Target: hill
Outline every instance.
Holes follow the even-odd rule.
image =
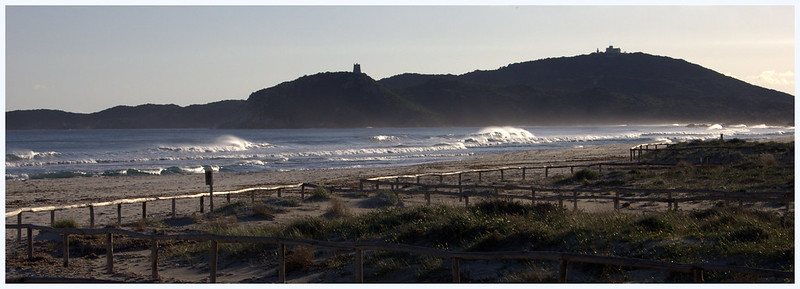
[[[683,60],[640,53],[593,53],[586,55],[544,59],[513,64],[494,70],[476,71],[459,75],[431,75],[406,73],[376,81],[364,73],[330,72],[306,76],[252,93],[246,101],[234,100],[184,107],[173,105],[145,105],[134,107],[121,106],[90,114],[79,114],[48,110],[17,111],[7,112],[7,129],[118,128],[258,128],[458,126],[519,125],[558,125],[683,122],[768,124],[785,125],[794,123],[794,96],[749,84]]]

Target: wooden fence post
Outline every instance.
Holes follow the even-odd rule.
[[[113,262],[113,237],[111,233],[106,233],[106,254],[107,270],[106,270],[108,274],[113,274],[114,269]]]
[[[504,171],[504,169],[500,169],[501,177],[501,181],[505,181],[504,174],[505,169]]]
[[[145,216],[147,215],[146,204],[148,202],[144,201],[142,203],[142,219],[146,220],[147,217]]]
[[[535,196],[536,192],[535,189],[531,189],[531,205],[534,206],[535,206]]]
[[[55,223],[55,210],[51,210],[50,213],[50,226],[53,227]]]
[[[671,192],[667,192],[667,203],[668,207],[667,211],[671,211],[672,209],[672,194]]]
[[[577,195],[577,191],[575,190],[573,190],[573,210],[577,211],[578,209],[578,203],[577,205],[578,200]]]
[[[559,282],[562,283],[567,283],[567,273],[568,261],[565,259],[561,259],[559,267]]]
[[[363,283],[363,250],[361,249],[356,249],[355,252],[354,264],[355,282],[358,283]]]
[[[301,200],[304,199],[305,191],[305,184],[302,184],[301,187]]]
[[[201,214],[204,213],[204,196],[200,196],[200,212]]]
[[[460,268],[459,259],[457,258],[452,258],[451,260],[452,262],[453,283],[460,283]]]
[[[27,256],[29,260],[32,259],[33,259],[33,243],[32,228],[28,227],[26,228],[27,234]]]
[[[209,185],[209,200],[210,208],[209,212],[213,212],[214,208],[214,201],[213,188],[213,184],[211,185]]]
[[[210,257],[210,283],[216,283],[217,270],[218,258],[218,242],[215,240],[211,240]]]
[[[172,218],[176,218],[176,199],[174,198],[172,199],[171,200],[171,206],[172,210],[171,214]]]
[[[464,195],[465,202],[465,206],[469,206],[469,197],[467,194],[465,197]]]
[[[615,191],[615,197],[613,203],[614,201],[614,208],[615,210],[619,210],[619,201],[620,193],[617,191]]]
[[[159,279],[158,268],[158,243],[157,239],[153,238],[151,241],[151,266],[152,278],[153,280],[157,280]]]
[[[62,238],[63,248],[62,246],[63,252],[63,266],[68,268],[69,264],[69,234],[64,234]]]
[[[117,204],[117,224],[120,225],[122,224],[122,204],[120,203],[121,204]]]
[[[279,243],[278,254],[278,261],[279,265],[278,272],[279,282],[282,283],[286,283],[286,271],[285,244],[281,243]]]
[[[691,271],[693,275],[693,281],[696,283],[700,283],[704,282],[703,273],[703,269],[699,267],[694,267],[696,268],[692,268]]]
[[[549,171],[549,167],[545,166],[545,176],[547,179]]]
[[[277,191],[277,195],[279,198],[282,197],[282,188],[278,188]]]
[[[429,192],[426,192],[425,195],[426,202],[429,207],[431,203],[431,196]]]
[[[22,235],[21,226],[18,226],[17,229],[18,243],[21,243],[22,241]],[[19,212],[17,215],[17,225],[20,225],[22,224],[22,212]]]
[[[90,224],[90,228],[95,228],[95,220],[94,207],[93,205],[89,205]]]
[[[522,169],[522,179],[523,181],[526,180],[526,169],[524,166]]]

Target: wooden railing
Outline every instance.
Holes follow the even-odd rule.
[[[56,228],[26,224],[7,224],[5,229],[27,229],[27,258],[33,259],[33,230],[56,233],[62,235],[63,266],[69,267],[69,235],[105,235],[106,257],[106,273],[114,274],[113,240],[115,235],[123,235],[133,238],[150,240],[151,276],[153,280],[160,280],[158,265],[158,241],[163,240],[193,240],[210,242],[209,257],[209,279],[212,284],[216,282],[219,258],[218,249],[219,243],[259,243],[274,244],[278,246],[278,282],[286,283],[286,245],[295,245],[353,251],[354,255],[353,272],[355,282],[364,282],[363,257],[364,251],[392,251],[426,255],[451,260],[453,282],[461,282],[461,269],[459,264],[460,260],[495,260],[510,259],[549,260],[558,262],[558,281],[564,283],[568,281],[567,269],[569,263],[586,263],[668,271],[692,274],[694,282],[703,282],[703,271],[719,271],[740,273],[749,275],[782,278],[794,283],[794,272],[766,269],[700,263],[688,264],[613,256],[601,256],[564,252],[542,251],[478,252],[454,252],[410,245],[375,242],[336,242],[278,237],[246,236],[229,236],[209,234],[188,234],[170,235],[148,234],[113,228],[91,229],[65,228]]]

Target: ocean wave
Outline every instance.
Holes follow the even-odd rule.
[[[158,149],[167,151],[180,152],[187,152],[196,153],[201,152],[206,153],[227,152],[244,151],[254,149],[274,147],[268,143],[254,143],[232,135],[222,135],[224,136],[217,137],[214,142],[210,144],[196,145],[168,146],[158,146]]]
[[[38,152],[31,150],[12,150],[6,154],[6,162],[24,161],[26,160],[43,159],[53,157],[61,155],[61,153],[55,151],[43,152]]]
[[[377,142],[391,142],[400,140],[400,137],[388,135],[377,135],[369,137],[370,141]]]
[[[492,146],[506,144],[529,144],[538,143],[537,137],[532,133],[522,128],[506,126],[502,127],[493,126],[484,128],[477,132],[472,134],[468,137],[463,139],[461,142],[470,146]]]

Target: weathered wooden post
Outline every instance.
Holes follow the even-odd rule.
[[[443,174],[439,174],[439,183],[442,184],[443,182]]]
[[[531,205],[534,206],[535,206],[535,196],[536,192],[535,189],[531,189]]]
[[[354,268],[355,282],[358,283],[363,283],[363,250],[361,249],[356,249],[355,251],[354,262]]]
[[[305,184],[302,184],[301,187],[301,200],[305,198],[304,196],[305,194]]]
[[[459,259],[457,258],[452,258],[451,260],[452,262],[453,283],[460,283],[460,268]]]
[[[570,173],[573,174],[574,174],[574,166],[570,166]]]
[[[673,210],[673,205],[672,192],[668,192],[667,194],[668,198],[668,211],[669,211]]]
[[[151,276],[153,280],[157,280],[159,279],[158,268],[158,242],[156,238],[152,238],[154,239],[151,239],[151,266],[152,276]]]
[[[575,190],[573,190],[573,210],[577,211],[578,209],[578,204],[577,191]]]
[[[522,170],[522,179],[523,181],[526,180],[526,167],[523,167]]]
[[[278,261],[279,265],[278,272],[279,282],[282,283],[286,283],[286,271],[285,244],[281,243],[279,243],[278,247]]]
[[[282,197],[282,188],[278,188],[277,191],[277,195],[279,198]]]
[[[207,186],[208,184],[209,188],[209,196],[210,212],[213,212],[214,208],[213,189],[213,170],[209,169],[205,171],[205,181]],[[202,198],[201,201],[202,203]],[[202,209],[201,212],[202,214]]]
[[[68,268],[69,264],[69,234],[64,233],[62,238],[62,242],[63,258],[63,266]]]
[[[253,191],[250,191],[251,195],[251,203],[255,203],[255,190],[251,190]],[[302,196],[304,195],[301,192],[301,197]],[[302,197],[301,198],[302,201]]]
[[[500,169],[501,177],[501,181],[505,181],[504,174],[505,169],[504,171],[504,169]]]
[[[416,183],[419,184],[420,182],[420,177],[418,174],[416,177]]]
[[[215,240],[211,240],[210,257],[210,283],[216,283],[217,270],[218,258],[218,242]]]
[[[425,195],[426,202],[429,207],[431,203],[431,196],[429,192],[426,192]]]
[[[93,205],[89,205],[90,224],[90,228],[94,228],[95,226],[95,222],[94,207]]]
[[[143,201],[142,204],[142,219],[146,220],[147,216],[147,212],[146,207],[147,202],[145,201]]]
[[[465,202],[465,206],[469,206],[469,197],[470,196],[466,195],[464,197]]]
[[[176,218],[176,200],[177,199],[173,198],[171,200],[171,214],[172,218]]]
[[[204,213],[204,196],[200,196],[200,213]]]
[[[114,269],[113,260],[113,235],[110,233],[106,233],[106,241],[105,239],[106,245],[106,268],[107,268],[106,272],[109,274],[113,274]]]
[[[565,259],[561,259],[559,267],[559,282],[562,283],[567,283],[567,275],[568,261]]]
[[[22,241],[22,233],[21,229],[22,219],[22,212],[19,212],[17,215],[17,222],[18,228],[17,226],[18,243],[21,243]]]
[[[545,166],[545,176],[547,179],[549,171],[549,167]]]
[[[28,227],[26,228],[27,234],[27,256],[29,260],[32,259],[33,259],[33,243],[32,228]]]
[[[120,225],[122,224],[122,204],[120,203],[118,204],[117,205],[117,224]]]
[[[704,282],[703,273],[704,270],[702,268],[698,267],[695,267],[691,269],[691,271],[693,275],[693,279],[695,283],[700,283]]]
[[[619,210],[619,199],[620,195],[619,191],[615,191],[615,197],[613,203],[614,201],[614,208],[615,210]]]
[[[55,210],[51,210],[50,213],[50,225],[51,227],[54,226],[55,222]]]

